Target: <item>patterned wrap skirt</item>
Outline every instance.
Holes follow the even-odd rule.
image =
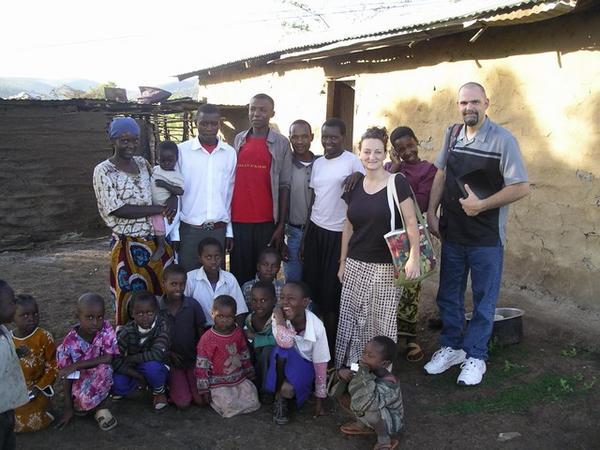
[[[156,244],[153,239],[120,235],[114,235],[111,245],[110,266],[110,282],[111,292],[115,301],[116,326],[125,325],[129,321],[128,304],[133,291],[146,290],[157,295],[162,295],[162,270],[174,261],[172,248],[166,244],[165,252],[159,260],[151,262],[150,258],[156,248]]]
[[[402,293],[402,288],[394,286],[394,268],[392,264],[369,263],[347,258],[343,278],[340,311],[335,350],[335,368],[349,366],[353,363],[358,362],[367,343],[374,337],[380,335],[388,337],[397,342],[397,309]]]

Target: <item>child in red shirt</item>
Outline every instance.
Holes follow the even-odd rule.
[[[209,403],[212,408],[223,417],[228,418],[240,414],[252,412],[260,408],[257,390],[252,381],[255,377],[254,370],[244,335],[240,327],[236,325],[235,318],[237,311],[236,301],[229,295],[220,295],[214,299],[211,313],[214,323],[213,327],[203,334],[197,346],[197,359],[195,373],[197,380],[197,386],[203,403]]]

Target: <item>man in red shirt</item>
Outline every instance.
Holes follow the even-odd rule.
[[[290,143],[287,138],[269,127],[269,121],[275,115],[273,98],[265,94],[257,94],[249,102],[249,119],[251,128],[238,134],[235,139],[234,146],[238,154],[231,210],[234,243],[231,255],[231,271],[241,285],[254,277],[259,253],[267,246],[273,246],[280,250],[283,242],[285,219],[287,215],[292,164]]]

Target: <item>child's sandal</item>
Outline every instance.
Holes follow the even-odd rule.
[[[371,428],[358,421],[354,421],[345,424],[340,427],[340,431],[345,434],[350,435],[370,435],[375,434],[375,431]]]
[[[104,408],[105,409],[100,409],[96,412],[94,417],[98,424],[99,428],[103,431],[109,431],[117,426],[117,420],[108,409]]]
[[[377,442],[373,448],[373,450],[393,450],[397,448],[400,442],[396,439],[392,439],[389,443],[382,444],[378,443]]]

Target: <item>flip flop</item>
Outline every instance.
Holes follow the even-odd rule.
[[[377,442],[373,448],[373,450],[393,450],[397,448],[400,442],[396,439],[392,439],[389,443],[382,444],[378,443]]]
[[[423,359],[424,354],[421,348],[418,344],[414,342],[409,342],[407,346],[406,360],[410,362],[417,362]]]
[[[358,421],[353,421],[355,422],[350,422],[345,424],[340,427],[340,431],[345,434],[350,435],[370,435],[375,434],[375,431]]]
[[[116,427],[118,423],[117,420],[108,409],[104,408],[97,411],[94,416],[98,424],[99,428],[103,431],[108,431]]]

